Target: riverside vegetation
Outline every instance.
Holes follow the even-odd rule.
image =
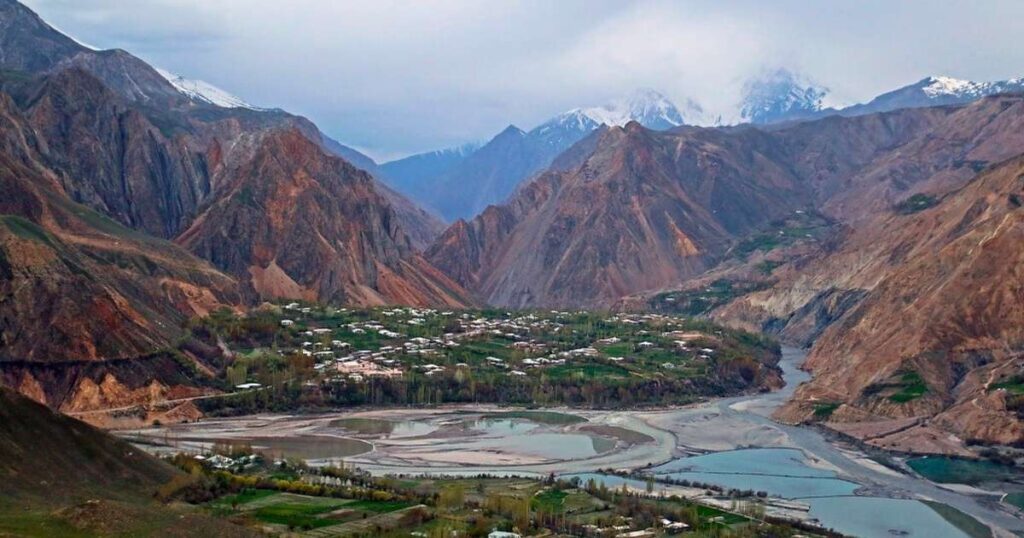
[[[655,496],[648,490],[606,487],[601,481],[577,479],[479,476],[467,477],[409,476],[375,477],[343,464],[313,469],[298,461],[270,460],[239,447],[224,447],[207,457],[175,456],[169,461],[186,472],[160,489],[157,495],[162,500],[181,500],[201,507],[207,514],[245,526],[256,527],[275,533],[306,532],[319,536],[486,536],[495,529],[527,535],[545,534],[583,536],[597,536],[646,530],[646,536],[664,536],[684,533],[689,536],[740,537],[832,536],[831,532],[765,517],[755,506],[737,502],[732,510],[695,503],[677,496]]]

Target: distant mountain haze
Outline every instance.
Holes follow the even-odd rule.
[[[437,212],[448,221],[474,216],[488,206],[505,200],[525,179],[547,167],[556,156],[602,125],[623,126],[633,120],[653,129],[661,130],[681,126],[687,121],[685,114],[660,93],[649,89],[640,89],[627,96],[602,106],[572,109],[556,116],[527,132],[511,125],[473,152],[435,152],[416,156],[382,166],[385,180],[398,190]],[[703,113],[699,106],[690,102],[686,112],[700,118]]]

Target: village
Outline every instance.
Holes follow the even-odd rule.
[[[434,386],[447,392],[441,399],[458,401],[468,385],[472,401],[503,401],[508,392],[519,393],[522,386],[570,385],[579,388],[598,378],[603,392],[561,403],[601,405],[604,398],[618,398],[617,388],[653,383],[673,391],[676,403],[725,392],[750,390],[770,381],[777,354],[773,344],[699,320],[656,314],[570,312],[557,310],[520,312],[480,311],[447,311],[407,307],[354,310],[290,302],[266,306],[244,318],[225,315],[207,317],[210,328],[222,337],[231,353],[226,379],[234,391],[262,390],[266,385],[300,378],[305,391],[325,390],[350,394],[355,386],[399,383]],[[282,365],[291,365],[291,376],[281,377]],[[575,393],[551,391],[553,396],[564,397]],[[537,402],[537,391],[526,391]]]

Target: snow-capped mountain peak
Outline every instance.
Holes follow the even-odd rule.
[[[249,104],[240,98],[209,83],[199,80],[188,79],[180,75],[156,67],[157,72],[162,76],[179,91],[193,100],[225,108],[245,108],[257,110],[257,108]]]
[[[823,102],[829,90],[785,69],[778,69],[748,81],[743,87],[743,99],[740,110],[741,118],[752,123],[762,124],[796,117],[802,114],[812,114],[825,108]]]
[[[980,82],[943,76],[929,76],[918,83],[922,92],[928,97],[933,99],[942,98],[975,99],[997,93],[1011,91],[1020,91],[1024,85],[1024,79],[1018,78],[992,82]]]
[[[963,95],[974,92],[981,84],[972,81],[943,76],[933,76],[922,80],[922,91],[930,97],[935,97],[941,95]]]
[[[624,97],[600,106],[580,108],[575,108],[558,115],[532,130],[530,134],[552,146],[565,148],[602,125],[623,127],[631,121],[636,121],[646,127],[657,130],[663,130],[682,125],[685,117],[674,104],[659,92],[649,89],[639,89]],[[688,108],[703,119],[703,111],[693,101],[688,101]]]
[[[681,114],[674,104],[663,95],[656,91],[644,88],[636,90],[628,96],[597,107],[582,108],[571,110],[563,115],[586,118],[598,125],[623,126],[632,121],[636,121],[650,128],[657,129],[665,129],[681,125],[684,121]]]

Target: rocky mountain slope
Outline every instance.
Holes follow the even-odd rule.
[[[813,345],[808,365],[815,374],[815,381],[799,393],[783,415],[792,420],[822,419],[813,413],[823,405],[844,404],[829,418],[834,422],[893,420],[938,415],[932,423],[963,438],[1008,443],[1023,438],[1013,393],[992,389],[1019,370],[1018,337],[1010,327],[1019,322],[1020,284],[1012,238],[1022,230],[1014,200],[1018,200],[1024,97],[1007,95],[987,98],[956,110],[928,136],[917,139],[895,155],[877,161],[854,178],[872,185],[880,178],[916,179],[915,183],[889,204],[865,204],[857,215],[848,196],[838,196],[830,209],[847,223],[846,230],[833,243],[791,259],[780,258],[766,289],[750,293],[713,312],[715,317],[744,327],[775,331],[790,341]],[[922,376],[921,395],[896,396],[905,376]],[[887,440],[883,442],[914,443],[914,439]]]
[[[66,197],[57,174],[47,166],[41,151],[45,146],[25,116],[5,94],[0,96],[0,227],[0,384],[15,387],[38,401],[63,409],[88,408],[90,403],[121,405],[140,403],[170,395],[187,396],[202,393],[203,378],[195,373],[217,368],[192,355],[180,362],[171,351],[181,336],[188,318],[204,315],[217,308],[242,304],[236,281],[171,242],[136,232]]]
[[[242,281],[249,281],[252,271],[276,273],[278,268],[268,265],[277,254],[294,257],[284,280],[308,280],[323,258],[300,258],[288,252],[264,252],[268,244],[243,244],[258,232],[238,228],[241,217],[224,212],[218,217],[236,219],[233,240],[247,259],[227,261],[226,255],[215,256],[193,239],[204,234],[197,227],[211,219],[196,220],[213,206],[223,211],[237,208],[223,203],[245,178],[234,177],[247,172],[246,163],[265,161],[278,146],[268,142],[296,132],[318,151],[302,153],[310,168],[341,172],[329,151],[343,152],[343,146],[332,144],[309,121],[278,110],[265,111],[233,106],[221,106],[179,89],[157,71],[124,51],[94,51],[71,42],[18,4],[8,1],[6,6],[11,18],[23,17],[37,26],[30,33],[21,27],[8,41],[6,53],[17,61],[2,66],[13,71],[5,75],[2,87],[15,98],[43,142],[43,157],[57,173],[63,188],[73,200],[88,205],[125,225],[161,238],[173,239],[188,230],[191,245]],[[334,197],[358,197],[376,209],[358,214],[333,213],[334,222],[319,221],[308,232],[333,248],[348,251],[354,263],[323,268],[323,282],[345,281],[368,291],[343,294],[355,301],[400,302],[410,299],[410,289],[449,289],[453,294],[415,296],[417,304],[466,304],[447,281],[433,282],[437,274],[416,257],[400,221],[410,222],[421,244],[436,231],[437,225],[394,192],[381,192],[376,184],[362,185],[353,192],[343,190],[354,182],[339,181],[333,190],[316,193],[329,205]],[[20,48],[38,45],[49,41],[57,51],[35,71],[18,71],[29,65],[13,52]],[[335,292],[343,285],[323,285],[311,295],[292,287],[260,288],[293,291],[296,298],[339,298]],[[378,266],[390,277],[378,280],[370,266]],[[291,250],[291,241],[272,244],[272,248]],[[292,189],[312,189],[320,185],[299,183]],[[361,236],[351,230],[387,230]],[[256,300],[260,295],[247,292],[246,297]],[[279,200],[259,200],[269,205]],[[299,268],[304,259],[311,265]],[[382,282],[390,288],[377,289]]]
[[[735,236],[747,233],[762,219],[770,219],[798,208],[806,200],[797,189],[797,179],[789,170],[758,165],[772,160],[777,150],[763,133],[752,129],[734,137],[712,130],[697,130],[687,134],[660,133],[632,123],[623,128],[617,127],[595,134],[594,150],[576,163],[559,165],[522,188],[508,204],[490,208],[471,222],[456,222],[428,252],[428,259],[494,304],[511,306],[598,305],[632,292],[675,282],[704,271]]]
[[[812,349],[806,365],[814,374],[814,381],[799,389],[792,402],[781,412],[784,417],[797,420],[813,418],[816,403],[831,402],[843,403],[834,420],[935,416],[932,422],[964,438],[1009,444],[1024,440],[1021,403],[1013,392],[996,388],[1019,373],[1024,363],[1024,249],[1019,248],[1024,234],[1024,158],[1017,157],[983,172],[962,189],[949,193],[936,206],[911,215],[891,214],[855,231],[838,257],[850,259],[853,248],[863,257],[875,256],[881,268],[872,271],[877,281],[857,304],[824,330]],[[907,392],[905,379],[921,379],[920,394]]]
[[[177,241],[186,248],[241,279],[245,293],[255,298],[299,298],[349,304],[464,305],[466,300],[461,288],[432,268],[415,252],[385,198],[377,192],[373,177],[339,158],[331,156],[297,130],[268,133],[259,142],[251,157],[223,171],[223,192],[201,212]]]
[[[419,196],[411,198],[401,193],[391,186],[395,180],[391,170],[377,164],[372,158],[325,135],[320,133],[321,146],[330,154],[342,158],[356,167],[369,173],[373,176],[376,183],[375,189],[386,198],[396,213],[396,217],[402,228],[408,235],[414,247],[420,251],[424,250],[442,233],[446,226],[444,222],[432,212],[412,201]]]

